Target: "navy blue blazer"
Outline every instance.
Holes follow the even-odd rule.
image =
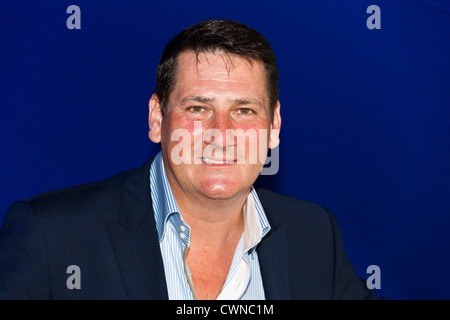
[[[0,299],[168,299],[162,259],[151,202],[149,182],[149,171],[152,159],[142,166],[102,181],[46,193],[25,201],[16,202],[9,208],[0,231]],[[329,211],[315,204],[279,194],[260,188],[256,189],[272,228],[257,248],[266,299],[364,299],[377,298],[355,274],[352,266],[344,253],[341,236],[337,223]],[[67,268],[72,265],[80,267],[80,289],[69,289],[66,283],[71,273],[67,273]]]

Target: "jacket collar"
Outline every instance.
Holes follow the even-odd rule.
[[[149,180],[149,171],[153,158],[126,178],[123,188],[118,219],[112,219],[108,221],[111,238],[118,261],[128,298],[136,300],[151,299],[151,300],[168,299],[163,265],[151,202]]]
[[[256,187],[255,189],[259,196],[262,205],[265,211],[270,224],[272,227],[268,234],[266,235],[257,248],[258,257],[264,286],[265,294],[267,300],[289,300],[289,276],[288,241],[287,237],[286,226],[277,219],[277,215],[283,215],[279,208],[279,204],[275,203],[273,199],[266,193],[264,189]]]

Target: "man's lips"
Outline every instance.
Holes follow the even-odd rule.
[[[231,165],[235,163],[235,160],[229,160],[229,161],[222,159],[215,159],[203,157],[201,159],[204,164],[209,165]]]

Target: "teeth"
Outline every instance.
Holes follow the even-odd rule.
[[[207,164],[233,164],[234,162],[234,160],[228,161],[220,161],[214,160],[207,158],[202,158],[203,161]]]

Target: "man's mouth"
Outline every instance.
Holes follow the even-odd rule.
[[[216,165],[233,164],[236,162],[233,160],[227,161],[211,159],[203,157],[201,158],[204,163],[210,165]]]

